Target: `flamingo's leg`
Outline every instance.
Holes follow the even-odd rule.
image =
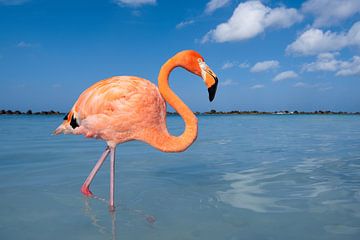
[[[81,187],[81,191],[85,196],[89,196],[89,197],[93,195],[91,191],[90,192],[89,187],[93,179],[97,173],[103,163],[110,152],[110,148],[107,146],[105,150],[102,155],[98,161]]]
[[[110,211],[114,211],[115,210],[114,201],[114,197],[115,179],[115,154],[116,150],[115,147],[110,147],[110,183],[110,190],[109,205],[109,209]]]

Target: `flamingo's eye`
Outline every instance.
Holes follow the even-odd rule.
[[[200,63],[199,61],[199,65],[201,69],[205,71],[205,70],[207,67],[206,63],[202,61]]]

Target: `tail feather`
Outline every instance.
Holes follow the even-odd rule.
[[[64,125],[65,124],[62,124],[58,126],[53,132],[54,135],[58,135],[62,133],[64,133],[65,129],[66,129]]]

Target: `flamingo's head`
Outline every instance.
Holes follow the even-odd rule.
[[[178,57],[180,58],[176,58],[180,60],[178,64],[186,69],[191,72],[201,77],[204,81],[208,89],[209,97],[209,101],[213,101],[214,98],[216,93],[218,83],[218,79],[216,75],[205,62],[203,57],[198,53],[196,51],[190,50],[186,50],[176,54],[180,56]]]

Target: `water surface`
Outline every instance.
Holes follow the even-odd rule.
[[[62,120],[61,116],[0,116],[0,239],[180,239],[356,239],[360,239],[360,116],[322,116],[316,115],[292,116],[254,116],[199,116],[199,138],[186,152],[174,154],[161,153],[141,142],[132,142],[119,145],[117,151],[116,174],[116,198],[117,210],[114,215],[108,212],[107,205],[109,182],[109,165],[107,161],[95,179],[91,189],[98,198],[85,198],[79,193],[79,188],[106,146],[103,142],[84,138],[80,136],[52,136],[51,132]],[[179,117],[170,116],[167,121],[173,133],[181,133],[184,125]]]

